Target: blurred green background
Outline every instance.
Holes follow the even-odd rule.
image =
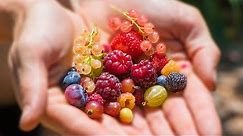
[[[209,27],[213,37],[222,51],[222,58],[219,67],[218,86],[217,90],[214,94],[217,109],[221,119],[223,127],[224,135],[243,135],[243,0],[182,0],[185,2],[195,6],[199,8],[205,19]]]

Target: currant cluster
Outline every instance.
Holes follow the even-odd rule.
[[[119,117],[120,121],[124,123],[131,123],[133,119],[133,110],[136,105],[141,107],[145,106],[152,107],[157,107],[161,106],[168,96],[168,92],[178,92],[184,90],[187,83],[187,79],[185,75],[179,73],[180,69],[176,62],[167,58],[166,53],[166,46],[162,43],[157,43],[159,40],[159,34],[154,29],[154,25],[148,21],[146,17],[138,14],[134,9],[127,12],[119,11],[121,10],[115,8],[118,12],[122,14],[124,18],[114,17],[110,18],[109,23],[109,27],[116,32],[109,43],[104,45],[99,44],[99,34],[97,29],[95,27],[91,32],[85,31],[75,40],[73,49],[74,57],[73,61],[74,67],[69,70],[63,80],[63,86],[65,89],[65,96],[68,103],[85,111],[90,118],[97,119],[101,119],[103,112],[114,117]]]

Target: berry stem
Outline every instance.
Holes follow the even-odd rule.
[[[90,34],[89,33],[89,38],[88,45],[87,45],[90,49],[92,47],[93,43],[93,38],[98,32],[97,28],[98,27],[94,26]]]

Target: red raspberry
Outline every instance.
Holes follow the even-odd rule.
[[[155,84],[157,76],[156,70],[153,66],[151,62],[147,60],[142,60],[141,62],[132,66],[131,71],[131,77],[136,84],[144,88],[147,88]]]
[[[105,72],[100,75],[100,76],[96,78],[96,86],[95,91],[103,97],[103,99],[107,100],[108,101],[116,101],[117,99],[117,97],[119,97],[121,93],[121,84],[119,80],[116,76],[113,75],[108,73],[109,72]]]
[[[100,94],[95,93],[93,94],[88,97],[88,102],[95,101],[96,101],[103,105],[104,103],[104,99],[102,98]]]
[[[104,64],[103,62],[105,70],[110,73],[118,76],[121,76],[129,73],[133,63],[132,64],[131,56],[118,50],[116,50],[112,51],[113,52],[107,54],[104,58]]]
[[[158,74],[160,73],[162,68],[168,63],[168,59],[167,59],[166,55],[156,53],[154,54],[153,54],[150,60],[151,60],[153,66],[156,70]]]
[[[139,106],[142,106],[144,101],[144,90],[141,89],[143,88],[141,88],[137,86],[136,85],[135,90],[133,94],[135,98],[135,104]]]
[[[139,33],[133,30],[129,31],[131,32],[121,32],[116,35],[115,36],[111,41],[111,46],[112,50],[120,50],[126,53],[127,53],[133,57],[133,59],[134,59],[142,55],[143,53],[143,52],[140,47],[140,43],[142,42],[143,38]]]

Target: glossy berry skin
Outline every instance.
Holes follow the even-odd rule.
[[[87,102],[88,95],[87,94],[81,85],[77,84],[73,84],[69,86],[65,89],[65,95],[66,99],[69,104],[74,106],[78,108],[83,108]]]
[[[131,56],[118,50],[115,50],[107,54],[104,58],[104,62],[103,62],[105,70],[106,71],[112,74],[119,76],[125,75],[129,73],[131,68],[133,64]]]
[[[125,93],[126,92],[128,92],[133,93],[134,91],[134,89],[135,85],[133,80],[129,78],[125,78],[127,79],[123,79],[121,83],[121,91]]]
[[[62,84],[64,88],[65,88],[72,84],[79,84],[81,79],[81,77],[79,73],[75,71],[72,71],[68,72],[68,73],[64,78]]]
[[[153,66],[151,62],[148,60],[142,60],[140,63],[136,64],[133,65],[131,71],[131,77],[135,83],[136,84],[144,88],[147,88],[155,84],[157,76],[156,70]]]
[[[130,93],[122,93],[118,98],[117,100],[120,104],[122,108],[126,107],[130,109],[133,109],[135,105],[135,97]]]
[[[138,87],[135,87],[135,91],[134,91],[133,95],[135,98],[135,104],[138,106],[143,106],[144,102],[144,90],[140,87],[136,86]]]
[[[103,105],[104,105],[104,99],[99,95],[101,94],[93,93],[95,94],[91,94],[88,98],[88,102],[94,101],[98,102]]]
[[[128,124],[132,122],[133,118],[133,111],[132,113],[131,109],[127,108],[122,108],[120,112],[119,118],[122,123],[124,123]]]
[[[105,113],[114,117],[117,117],[119,115],[121,108],[120,104],[117,102],[108,102],[110,103],[106,103],[104,106],[104,109]]]
[[[178,65],[177,65],[175,61],[171,60],[162,68],[161,73],[162,75],[167,76],[171,73],[174,72],[179,72],[179,70],[180,70]]]
[[[170,91],[175,92],[181,91],[185,89],[187,84],[187,80],[186,76],[180,73],[176,72],[173,72],[169,74],[166,79],[166,86],[165,84],[166,89]]]
[[[143,54],[143,50],[142,52],[140,45],[143,39],[142,35],[141,35],[136,31],[132,30],[128,32],[121,32],[115,35],[112,39],[110,44],[113,51],[114,50],[121,50],[123,52],[128,54],[132,56],[133,59],[142,55]]]
[[[168,59],[167,59],[166,55],[162,54],[154,53],[156,54],[153,54],[150,60],[154,68],[156,69],[158,75],[159,74],[160,74],[161,71],[164,66],[168,63]]]
[[[157,107],[161,106],[166,99],[167,97],[167,92],[165,88],[159,85],[154,85],[156,86],[153,86],[146,90],[144,96],[145,101],[146,105],[146,106],[151,107]]]
[[[99,119],[101,118],[104,111],[104,109],[103,105],[96,101],[91,101],[87,103],[85,107],[85,111],[88,116],[93,119]]]
[[[96,78],[96,87],[95,89],[96,93],[100,94],[104,100],[111,101],[116,101],[119,96],[120,96],[121,92],[121,84],[118,78],[115,76],[106,72],[105,72],[100,75],[100,76]]]
[[[158,85],[165,86],[166,82],[166,76],[161,75],[161,76],[158,77],[156,82]]]

